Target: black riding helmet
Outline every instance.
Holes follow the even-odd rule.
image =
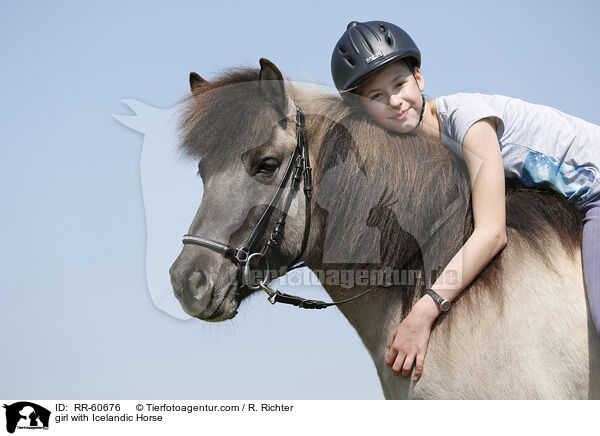
[[[357,86],[375,71],[395,61],[404,60],[416,80],[414,73],[414,67],[420,67],[421,61],[420,51],[410,36],[399,27],[391,23],[382,21],[373,21],[361,23],[353,20],[347,26],[346,30],[334,48],[331,61],[331,69],[334,82],[343,99],[345,99],[348,92],[353,92]],[[420,124],[423,118],[425,107],[425,97],[422,93],[422,106],[418,123],[416,127]]]
[[[410,36],[403,30],[394,24],[382,21],[373,21],[361,23],[353,20],[347,25],[347,29],[334,48],[331,60],[332,77],[338,91],[346,91],[357,86],[369,75],[380,68],[394,61],[405,59],[411,69],[415,66],[420,67],[421,59],[420,51]]]

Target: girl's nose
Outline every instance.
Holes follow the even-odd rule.
[[[389,100],[389,106],[394,107],[399,107],[401,104],[401,99],[399,95],[400,94],[391,94]]]

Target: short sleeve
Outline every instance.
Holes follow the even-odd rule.
[[[499,121],[499,129],[503,120],[502,111],[492,103],[485,100],[487,96],[480,94],[468,94],[460,93],[436,99],[436,106],[440,123],[440,131],[442,138],[442,142],[449,146],[453,151],[462,156],[462,145],[464,137],[471,126],[476,122],[482,119],[490,117],[496,117]]]

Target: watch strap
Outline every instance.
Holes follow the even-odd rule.
[[[445,299],[438,294],[438,293],[433,290],[428,288],[425,292],[428,295],[433,299],[441,310],[445,312],[449,310],[451,303],[450,301]]]

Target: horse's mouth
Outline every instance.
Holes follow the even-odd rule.
[[[227,289],[219,305],[213,310],[211,314],[207,316],[204,314],[195,315],[193,316],[204,321],[213,322],[219,322],[234,318],[238,313],[237,307],[238,308],[242,300],[254,292],[256,292],[245,286],[237,286],[232,283]],[[236,308],[233,310],[227,310],[226,307],[232,307],[232,306]]]
[[[226,288],[222,295],[218,304],[214,307],[208,307],[200,313],[191,315],[196,318],[204,321],[213,322],[219,322],[234,318],[237,314],[239,305],[241,301],[238,294],[237,286],[232,284]],[[219,297],[213,288],[211,300],[217,300]]]

